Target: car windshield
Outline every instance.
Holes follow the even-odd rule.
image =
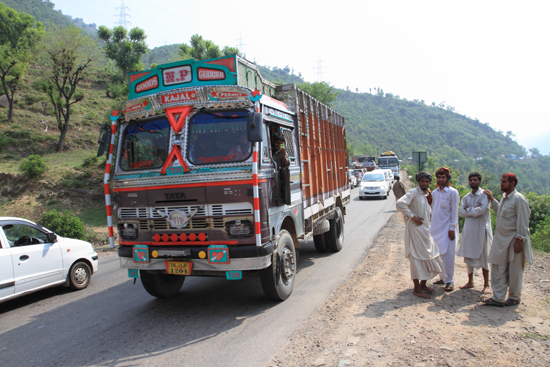
[[[156,120],[131,124],[125,128],[122,137],[122,149],[120,161],[120,167],[124,170],[144,169],[159,168],[163,166],[168,156],[168,147],[170,135],[170,124],[166,118],[162,118]]]
[[[191,118],[189,125],[187,156],[190,162],[195,165],[216,164],[230,163],[248,160],[252,153],[251,144],[247,139],[247,111],[223,111],[214,113],[199,112]]]
[[[363,181],[365,182],[374,181],[384,181],[384,175],[382,174],[366,174],[363,178],[362,182]]]

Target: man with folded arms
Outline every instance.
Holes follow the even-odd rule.
[[[431,198],[429,188],[432,178],[431,174],[423,170],[416,175],[416,179],[418,186],[408,192],[396,202],[397,209],[402,212],[405,218],[405,249],[406,257],[409,258],[411,275],[414,285],[413,295],[423,298],[431,298],[427,293],[432,293],[435,291],[426,285],[426,281],[436,276],[441,272],[442,261],[440,260],[438,249],[430,235],[430,230],[431,208],[427,198]]]
[[[468,177],[469,186],[473,190],[464,196],[461,203],[459,215],[465,219],[462,235],[461,244],[458,252],[458,256],[464,257],[464,261],[467,265],[468,282],[460,288],[463,289],[474,288],[473,274],[474,268],[482,268],[484,282],[484,286],[481,293],[486,294],[490,292],[489,285],[489,266],[488,259],[493,239],[491,220],[488,197],[480,187],[482,179],[480,174],[476,172],[471,172]]]
[[[515,189],[518,181],[517,176],[512,173],[506,173],[501,178],[501,190],[504,194],[499,204],[488,189],[484,191],[491,204],[491,209],[497,213],[496,226],[491,251],[489,255],[489,262],[491,266],[491,284],[493,292],[493,297],[484,301],[485,305],[502,307],[518,305],[521,301],[521,294],[523,279],[524,265],[526,260],[532,265],[533,258],[530,240],[529,224],[530,212],[529,203],[527,199]],[[508,299],[505,298],[508,292]]]

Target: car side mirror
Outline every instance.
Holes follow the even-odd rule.
[[[54,233],[48,233],[47,235],[48,241],[49,243],[53,243],[57,242],[57,235]]]
[[[112,133],[111,128],[108,124],[102,124],[101,126],[99,139],[98,142],[99,146],[98,150],[97,157],[101,157],[105,152],[108,145],[109,145],[110,141],[109,137],[110,137]]]
[[[249,142],[261,142],[263,139],[263,114],[258,112],[249,112],[247,118],[247,137]]]

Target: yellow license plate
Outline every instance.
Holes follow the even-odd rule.
[[[166,270],[168,274],[183,275],[190,275],[191,273],[193,263],[189,262],[181,262],[169,261],[165,261],[165,264]]]

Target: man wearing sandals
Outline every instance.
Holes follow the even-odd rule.
[[[433,199],[433,214],[430,229],[430,233],[435,243],[437,244],[443,264],[443,271],[440,275],[440,280],[433,284],[445,284],[445,291],[449,292],[454,289],[455,252],[458,244],[459,233],[458,232],[458,211],[460,200],[459,192],[454,188],[450,186],[451,173],[447,167],[442,167],[436,171],[437,187],[432,193]]]
[[[521,302],[521,293],[523,280],[524,264],[526,260],[532,264],[533,258],[529,234],[529,224],[530,210],[528,200],[515,189],[518,179],[513,173],[505,173],[501,179],[501,190],[504,194],[499,204],[488,189],[484,191],[491,204],[491,209],[497,213],[496,226],[489,261],[491,265],[491,284],[493,292],[493,297],[484,301],[486,305],[502,307],[516,305]],[[508,299],[505,298],[508,291]]]
[[[477,172],[471,172],[468,177],[469,186],[473,190],[464,196],[461,203],[459,215],[465,218],[460,248],[457,255],[463,257],[467,266],[468,282],[459,288],[463,289],[474,288],[473,272],[475,268],[482,268],[484,283],[481,293],[484,294],[490,293],[489,278],[489,264],[488,260],[493,238],[489,205],[490,205],[488,197],[480,187],[482,180],[481,175]]]
[[[433,278],[442,271],[442,262],[439,256],[439,251],[430,234],[431,207],[427,199],[431,198],[429,188],[432,178],[431,174],[423,170],[416,175],[416,180],[419,184],[416,188],[412,189],[397,201],[396,206],[398,210],[402,212],[405,218],[405,253],[410,262],[411,279],[413,280],[414,286],[413,295],[423,298],[431,298],[427,293],[432,293],[435,291],[426,285],[426,281]]]

